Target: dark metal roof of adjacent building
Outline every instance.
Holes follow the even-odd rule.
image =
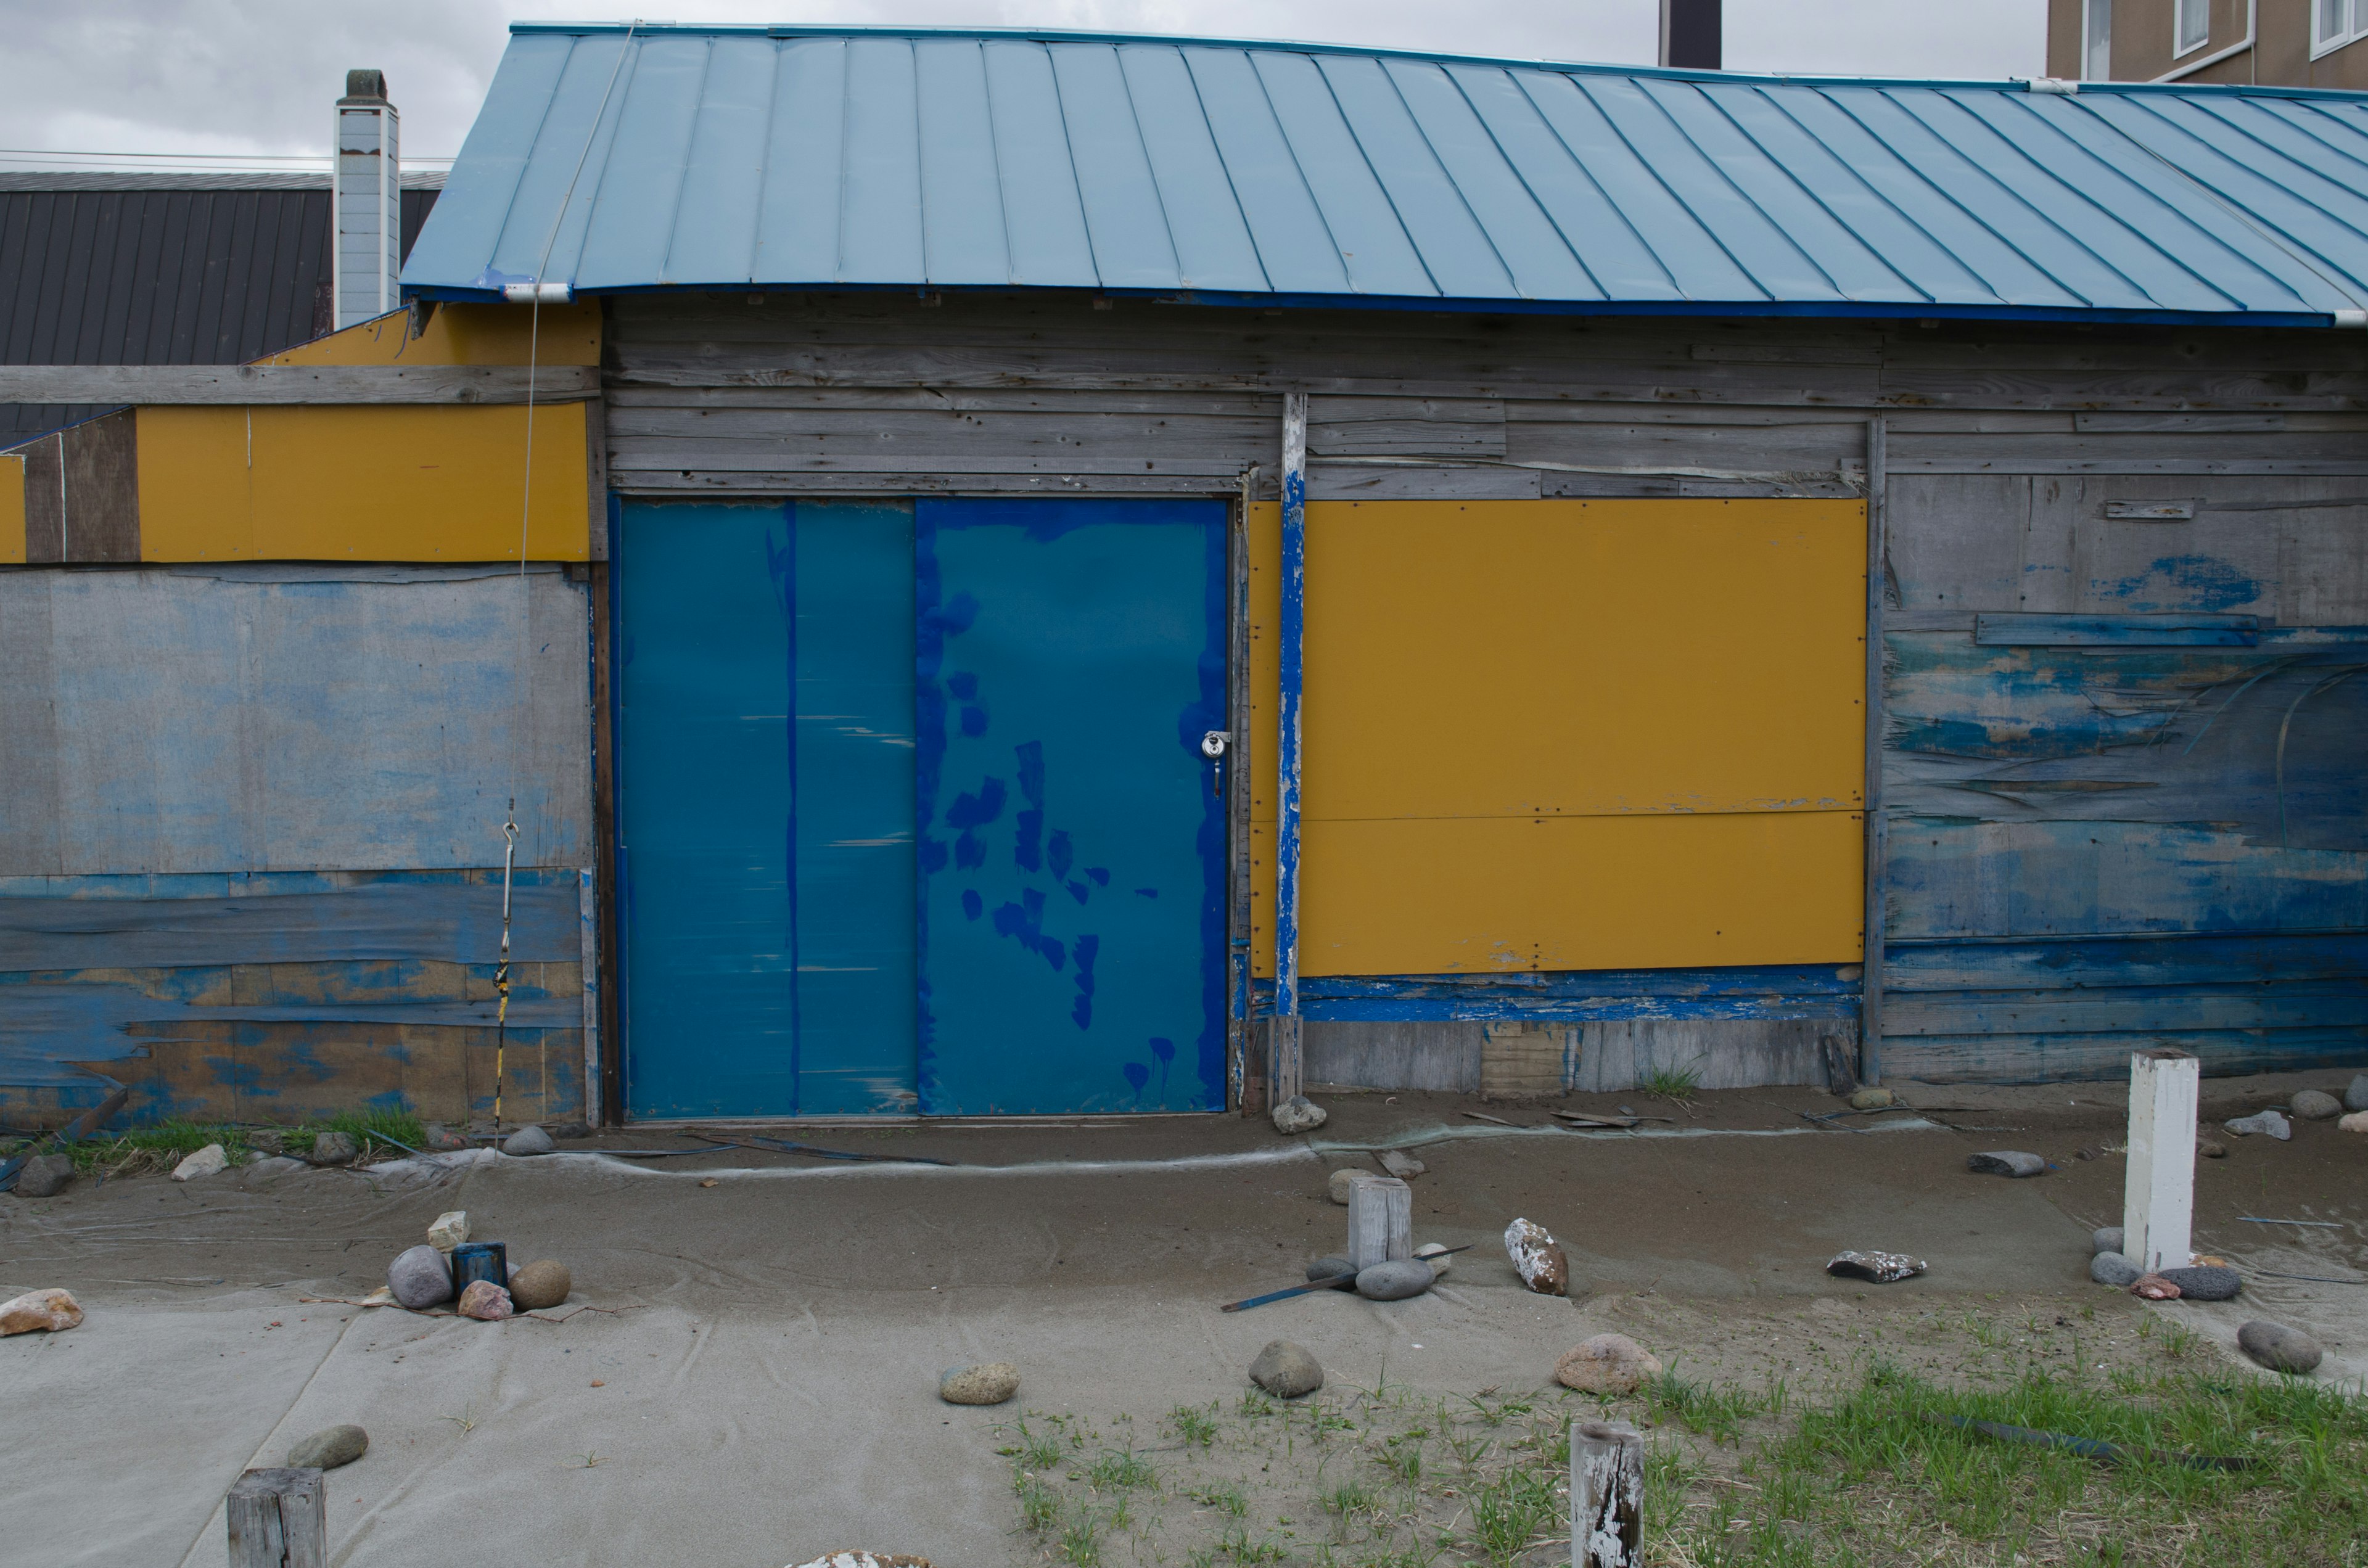
[[[128,174],[79,171],[0,174],[0,364],[236,364],[280,351],[329,330],[330,189],[326,174]],[[72,406],[0,404],[0,447],[97,412]],[[440,173],[404,178],[401,243],[406,255],[443,183]]]

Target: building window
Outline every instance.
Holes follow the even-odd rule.
[[[2081,66],[2080,73],[2083,79],[2092,81],[2111,81],[2112,0],[2085,0]],[[2348,5],[2348,0],[2317,0],[2318,4]]]
[[[2176,0],[2174,58],[2203,47],[2210,40],[2210,0]]]
[[[2368,0],[2313,0],[2313,30],[2312,51],[2314,58],[2351,42],[2368,32]]]

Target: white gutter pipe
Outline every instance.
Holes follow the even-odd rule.
[[[2151,80],[2156,83],[2169,83],[2180,80],[2253,49],[2257,39],[2257,22],[2258,0],[2248,0],[2248,25],[2246,34],[2240,41],[2184,65],[2176,68]]]

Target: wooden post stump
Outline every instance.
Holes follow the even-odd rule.
[[[325,1498],[322,1470],[274,1468],[246,1470],[227,1495],[229,1568],[326,1568]]]
[[[2200,1060],[2172,1047],[2135,1051],[2132,1062],[2125,1180],[2123,1253],[2136,1267],[2147,1272],[2187,1266],[2191,1260],[2195,1153],[2200,1091]]]
[[[1360,1271],[1384,1260],[1411,1258],[1411,1189],[1405,1181],[1392,1177],[1360,1175],[1350,1183],[1348,1256],[1351,1267]]]
[[[1641,1528],[1644,1451],[1640,1434],[1625,1423],[1573,1422],[1570,1452],[1572,1568],[1642,1568]]]

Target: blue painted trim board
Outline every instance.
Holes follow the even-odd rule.
[[[1287,393],[1281,494],[1278,669],[1276,890],[1273,920],[1275,935],[1276,1013],[1283,1017],[1298,1016],[1300,885],[1302,847],[1302,767],[1305,562],[1305,441],[1306,393]]]

